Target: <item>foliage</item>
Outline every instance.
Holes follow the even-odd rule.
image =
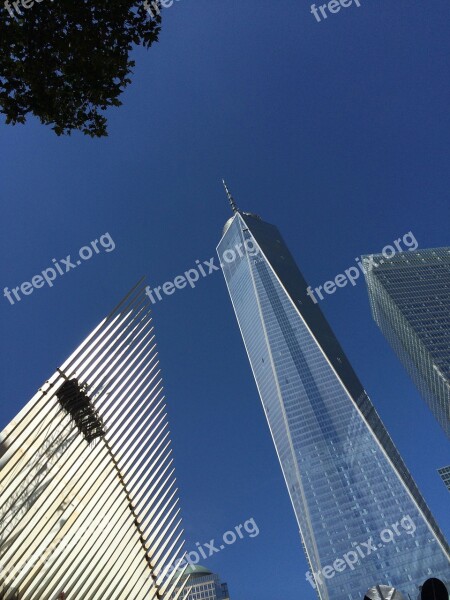
[[[31,113],[47,124],[59,135],[78,130],[93,137],[107,136],[107,120],[103,112],[110,106],[121,106],[120,95],[131,81],[130,76],[135,63],[129,57],[134,44],[149,48],[158,38],[161,20],[159,13],[147,11],[140,0],[20,0],[16,3],[21,13],[20,17],[12,5],[0,6],[0,112],[6,115],[6,124],[25,123],[27,115]]]

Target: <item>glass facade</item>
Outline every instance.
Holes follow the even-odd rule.
[[[448,466],[438,469],[438,472],[447,488],[450,492],[450,466]]]
[[[310,568],[306,576],[322,600],[350,600],[364,597],[366,591],[376,583],[393,585],[416,600],[419,586],[431,575],[450,581],[450,565],[448,547],[428,508],[320,309],[307,295],[307,285],[276,228],[253,215],[239,211],[227,223],[217,251],[296,516]]]
[[[372,313],[377,324],[395,351],[448,437],[450,436],[450,248],[439,248],[398,253],[388,259],[381,254],[363,257]]]
[[[180,598],[180,600],[229,600],[227,583],[221,583],[220,576],[199,565],[193,565],[186,568],[185,575],[187,581],[181,595],[178,588],[173,592],[172,597],[173,600]]]

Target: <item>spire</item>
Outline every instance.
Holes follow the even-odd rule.
[[[224,179],[222,179],[222,180],[224,187],[226,193],[231,206],[232,211],[235,213],[239,210],[228,188]]]

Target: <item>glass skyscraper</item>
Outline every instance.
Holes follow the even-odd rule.
[[[450,248],[438,248],[399,253],[389,257],[379,254],[363,257],[372,312],[374,319],[395,351],[448,437],[450,437]]]
[[[180,591],[178,587],[173,592],[171,600],[175,600],[179,597],[182,600],[229,600],[229,596],[227,583],[220,582],[220,576],[200,565],[189,565],[185,570],[180,585],[185,586],[180,596]]]
[[[450,491],[450,466],[446,466],[439,469],[438,468],[438,472],[448,490]]]
[[[349,600],[363,598],[368,589],[378,583],[396,586],[408,599],[416,600],[419,586],[431,575],[450,582],[449,548],[431,513],[320,309],[307,295],[307,284],[276,227],[263,221],[258,216],[238,210],[229,193],[234,215],[226,224],[217,251],[298,523],[310,570],[306,575],[321,600]]]

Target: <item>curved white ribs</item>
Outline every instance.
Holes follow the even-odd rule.
[[[178,502],[162,386],[148,300],[141,280],[118,306],[88,337],[29,402],[0,435],[0,599],[52,600],[58,598],[92,600],[178,598],[183,592],[184,572],[173,569],[182,547]],[[55,394],[67,379],[76,379],[103,422],[105,434],[89,444]]]

